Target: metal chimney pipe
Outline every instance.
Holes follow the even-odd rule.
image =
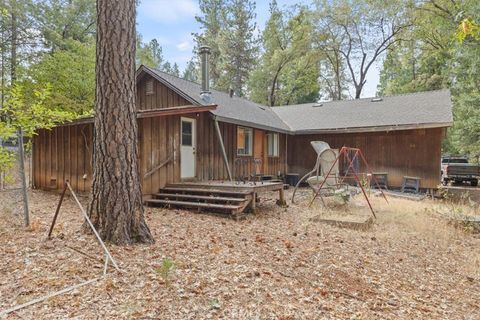
[[[202,80],[201,85],[202,85],[201,90],[202,90],[200,94],[203,96],[205,95],[209,95],[210,93],[209,82],[210,81],[209,76],[209,63],[210,47],[205,45],[204,45],[199,48],[199,52],[201,61],[201,76]]]

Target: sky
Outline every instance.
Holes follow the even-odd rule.
[[[193,54],[192,50],[194,45],[192,33],[199,32],[200,25],[195,21],[195,16],[199,14],[198,0],[141,0],[138,10],[137,25],[137,30],[142,36],[145,43],[154,38],[158,40],[163,50],[164,58],[172,63],[176,62],[182,71]],[[367,81],[362,96],[367,97],[375,96],[376,88],[379,78],[379,69],[378,65],[374,65],[367,76]],[[263,29],[269,16],[269,0],[256,0],[257,27]],[[276,0],[280,7],[293,5],[299,3],[307,3],[307,0],[302,1],[296,0]]]

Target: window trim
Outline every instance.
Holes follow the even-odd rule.
[[[236,152],[237,156],[248,157],[252,157],[253,155],[253,145],[254,141],[253,133],[253,129],[248,127],[241,126],[237,126],[236,139]],[[245,133],[248,132],[250,132],[250,140],[249,149],[247,153],[239,153],[238,140],[238,131],[241,129],[243,129]],[[245,150],[245,148],[241,149],[244,150]]]
[[[280,134],[276,132],[271,132],[267,133],[267,156],[270,158],[279,158],[280,156]],[[276,149],[274,145],[273,150],[273,154],[270,153],[270,137],[272,137],[274,144],[276,141]],[[275,138],[276,136],[276,140]]]

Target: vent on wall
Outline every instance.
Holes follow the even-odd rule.
[[[153,94],[154,93],[154,89],[153,80],[148,80],[146,83],[146,94],[149,95]]]

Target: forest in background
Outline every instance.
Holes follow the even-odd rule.
[[[480,43],[476,21],[480,21],[480,2],[473,0],[455,0],[395,1],[359,0],[337,1],[317,0],[308,5],[281,7],[274,0],[270,2],[270,16],[265,26],[256,25],[255,0],[199,0],[200,13],[196,18],[201,30],[193,35],[197,47],[204,43],[212,48],[211,63],[211,84],[213,88],[226,91],[232,89],[236,95],[270,106],[287,105],[324,100],[335,100],[360,98],[366,80],[374,65],[382,65],[377,95],[387,95],[450,88],[453,96],[455,124],[449,131],[444,147],[446,153],[475,155],[480,153]],[[50,128],[56,122],[93,113],[95,93],[95,53],[96,11],[95,0],[1,0],[1,15],[0,32],[2,101],[0,135],[3,140],[13,137],[17,126],[24,128],[27,137],[40,127]],[[137,65],[143,64],[192,81],[198,81],[198,60],[194,52],[184,71],[177,64],[164,58],[161,45],[156,39],[146,42],[137,34]],[[0,167],[12,157],[3,150],[0,154]]]

